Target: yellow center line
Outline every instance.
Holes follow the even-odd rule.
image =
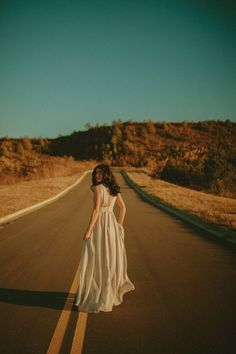
[[[87,320],[88,314],[84,312],[80,312],[79,315],[75,331],[72,345],[70,354],[80,354],[82,353],[84,337],[85,333]]]
[[[46,354],[59,354],[63,341],[65,333],[69,320],[71,314],[71,310],[73,306],[71,303],[71,298],[68,296],[66,301],[59,319],[55,330]],[[74,339],[72,346],[72,350],[76,350],[76,354],[80,354],[82,352],[82,348],[87,319],[87,313],[79,313],[79,316],[75,332],[76,340]],[[76,274],[70,289],[69,294],[76,293],[79,285],[79,266],[76,273]],[[81,328],[78,327],[81,326]]]

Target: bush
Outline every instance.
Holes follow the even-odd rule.
[[[198,162],[194,164],[193,164],[191,160],[190,162],[182,160],[170,158],[167,162],[161,174],[161,178],[170,182],[173,183],[179,184],[185,186],[197,186],[202,187],[204,179],[204,174],[203,174],[201,161]]]
[[[228,161],[216,155],[211,155],[206,161],[204,166],[205,178],[205,188],[208,189],[214,193],[221,193],[230,190],[232,191],[236,189],[236,170],[234,166]]]

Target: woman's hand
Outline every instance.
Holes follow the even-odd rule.
[[[85,233],[84,240],[87,240],[91,238],[92,232],[93,231],[88,231]]]
[[[118,224],[122,229],[124,232],[124,230],[123,223],[122,225],[119,221]]]

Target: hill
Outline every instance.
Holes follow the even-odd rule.
[[[78,173],[86,168],[91,168],[91,162],[83,161],[77,161],[71,156],[52,156],[48,154],[48,146],[50,146],[51,140],[38,138],[31,139],[27,136],[18,139],[8,138],[0,138],[0,184],[13,184],[20,181],[24,181],[54,177],[70,176]]]
[[[87,131],[74,132],[69,136],[63,136],[52,140],[48,146],[48,153],[53,154],[71,155],[76,159],[106,160],[113,166],[132,166],[139,167],[153,177],[163,179],[170,182],[215,194],[232,197],[236,197],[236,123],[227,120],[225,121],[207,121],[199,122],[163,123],[150,121],[144,122],[128,122],[114,121],[111,126],[90,126]]]
[[[26,137],[22,139],[0,139],[0,176],[9,175],[14,168],[17,173],[28,175],[36,168],[42,174],[42,170],[45,163],[49,170],[52,163],[65,165],[72,164],[79,160],[107,161],[113,166],[131,166],[140,168],[154,178],[158,178],[187,187],[229,197],[236,197],[236,123],[227,120],[222,121],[185,122],[173,123],[148,121],[144,122],[129,122],[114,121],[112,125],[92,126],[88,124],[86,131],[74,131],[70,136],[60,136],[54,139],[30,139]]]

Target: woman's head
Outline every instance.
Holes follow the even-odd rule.
[[[120,192],[120,188],[117,183],[115,178],[108,164],[98,164],[94,169],[92,175],[92,184],[91,188],[93,189],[94,186],[100,184],[102,184],[109,188],[110,194],[115,196]]]

